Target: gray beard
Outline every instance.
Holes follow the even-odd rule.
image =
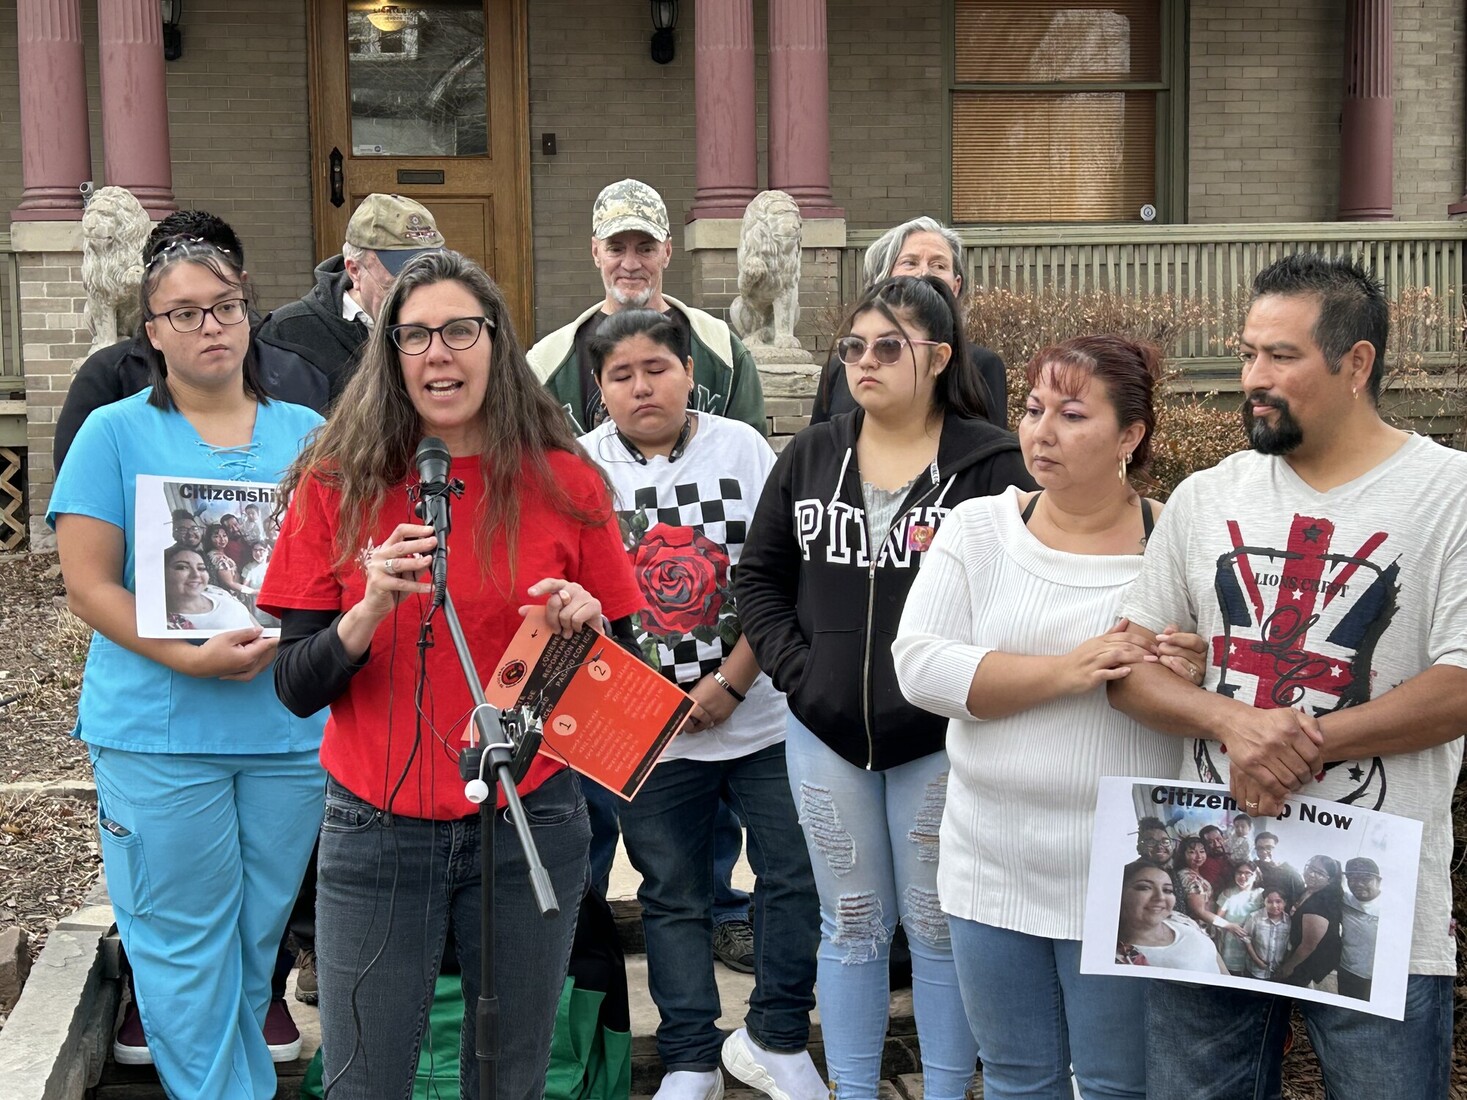
[[[613,284],[609,289],[612,298],[623,308],[644,308],[654,295],[654,288],[650,285],[644,290],[635,294],[628,294],[620,290]]]

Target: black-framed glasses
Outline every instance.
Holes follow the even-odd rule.
[[[883,336],[870,343],[858,336],[848,335],[836,342],[837,353],[842,362],[848,365],[856,365],[862,360],[869,345],[877,362],[883,365],[891,365],[899,360],[905,347],[909,345],[938,346],[941,341],[912,339],[894,336]]]
[[[247,316],[247,301],[241,298],[223,300],[210,307],[186,306],[154,314],[152,318],[165,317],[174,330],[181,333],[190,333],[198,330],[203,326],[206,316],[212,316],[220,325],[231,326],[243,322]]]
[[[446,347],[452,350],[466,350],[475,345],[484,329],[495,330],[495,323],[486,316],[455,318],[440,326],[432,327],[414,324],[399,324],[391,326],[388,331],[393,344],[404,354],[417,355],[425,353],[431,344],[433,334],[438,334]]]

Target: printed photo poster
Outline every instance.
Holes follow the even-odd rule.
[[[152,638],[206,639],[224,631],[260,625],[269,636],[278,636],[280,621],[255,607],[255,598],[263,582],[279,528],[274,519],[277,488],[272,483],[176,479],[154,475],[138,475],[136,487],[134,556],[137,626],[140,636]]]
[[[1280,817],[1249,819],[1224,786],[1128,777],[1101,779],[1089,875],[1081,966],[1084,973],[1157,978],[1283,994],[1400,1020],[1404,1014],[1422,829],[1419,821],[1303,795],[1289,799]]]

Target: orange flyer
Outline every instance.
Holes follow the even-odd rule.
[[[664,749],[685,723],[694,704],[689,696],[612,639],[585,627],[569,640],[548,629],[542,607],[530,611],[496,667],[484,691],[489,702],[502,709],[524,706],[544,723],[541,752],[561,761],[630,801],[649,773]]]

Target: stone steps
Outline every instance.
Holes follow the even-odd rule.
[[[646,957],[641,950],[640,915],[634,899],[618,899],[613,905],[625,950],[632,1032],[632,1097],[648,1097],[655,1092],[663,1073],[656,1052],[654,1035],[659,1017],[647,991]],[[883,1061],[883,1076],[888,1079],[882,1100],[920,1100],[920,1058],[912,1015],[910,990],[899,990],[892,994],[891,1019]],[[94,1096],[96,1100],[163,1100],[163,1093],[152,1067],[119,1066],[109,1058]],[[290,998],[288,1002],[303,1039],[302,1055],[296,1062],[279,1064],[279,1100],[296,1100],[302,1076],[320,1041],[318,1010]],[[723,1010],[718,1026],[730,1031],[742,1025],[744,1009],[754,984],[751,977],[714,965]],[[810,1052],[818,1067],[824,1070],[823,1045],[817,1014],[811,1025]],[[729,1100],[748,1100],[759,1095],[726,1076]]]
[[[639,905],[634,897],[637,878],[621,852],[612,876],[612,907],[626,960],[632,1033],[632,1097],[650,1097],[657,1089],[663,1070],[654,1045],[658,1014],[648,992],[645,950]],[[883,1057],[883,1100],[921,1100],[920,1060],[909,989],[892,993],[887,1041]],[[119,1066],[109,1058],[94,1096],[95,1100],[164,1100],[162,1091],[152,1067]],[[296,1100],[303,1073],[320,1042],[318,1011],[291,998],[288,1002],[303,1038],[302,1058],[279,1066],[279,1100]],[[714,964],[722,1011],[718,1026],[729,1031],[741,1026],[754,978]],[[823,1044],[817,1012],[812,1021],[810,1052],[818,1068],[824,1070]],[[727,1096],[732,1100],[752,1100],[760,1096],[726,1075]],[[736,885],[752,888],[752,876],[742,861],[734,874]]]

